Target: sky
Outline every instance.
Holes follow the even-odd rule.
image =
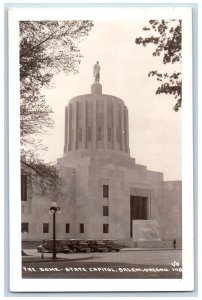
[[[154,58],[152,55],[153,46],[144,47],[135,44],[135,38],[141,36],[143,32],[142,29],[148,21],[95,21],[94,26],[89,35],[79,46],[83,57],[78,69],[79,73],[74,75],[65,76],[62,72],[54,77],[54,87],[45,91],[47,103],[51,106],[54,112],[53,117],[55,123],[54,128],[43,135],[43,145],[48,147],[48,151],[43,153],[43,157],[45,161],[55,161],[63,155],[64,139],[64,126],[65,106],[67,106],[70,99],[75,96],[90,93],[91,85],[93,82],[93,66],[98,60],[101,67],[101,76],[100,81],[103,93],[116,96],[124,100],[129,112],[129,133],[130,155],[136,159],[136,163],[146,165],[148,169],[164,173],[164,180],[181,180],[181,112],[174,112],[173,107],[175,103],[175,99],[171,96],[162,94],[157,96],[155,93],[158,83],[154,77],[148,77],[148,72],[152,70],[164,71],[171,67],[162,64],[161,58]]]

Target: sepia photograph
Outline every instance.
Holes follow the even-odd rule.
[[[184,155],[184,145],[191,144],[191,110],[187,112],[192,105],[191,66],[191,9],[118,9],[99,9],[92,11],[76,10],[63,12],[55,10],[44,11],[16,9],[10,11],[9,24],[10,57],[14,54],[11,60],[10,74],[11,103],[14,91],[18,92],[13,113],[17,120],[12,122],[10,135],[15,136],[16,149],[15,157],[17,161],[11,182],[15,205],[10,208],[11,228],[11,247],[17,242],[16,263],[12,257],[10,274],[16,270],[20,284],[15,283],[11,274],[12,289],[22,291],[22,284],[25,291],[47,291],[60,290],[63,282],[58,279],[75,279],[75,284],[66,289],[74,291],[79,279],[82,284],[77,290],[94,289],[91,279],[114,279],[112,286],[103,285],[100,290],[189,290],[193,288],[192,208],[193,203],[192,192],[191,162],[184,167],[185,160],[192,160],[188,145]],[[122,286],[117,287],[117,279],[127,279]],[[184,284],[188,272],[191,277],[190,284]],[[50,287],[53,279],[57,279],[58,287]],[[184,78],[184,70],[190,71]],[[164,281],[159,287],[159,279]],[[11,63],[15,60],[16,67]]]

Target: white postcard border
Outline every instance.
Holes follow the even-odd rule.
[[[192,100],[192,62],[192,54],[191,9],[187,8],[105,8],[91,8],[45,9],[11,9],[9,13],[9,165],[10,179],[9,188],[10,200],[9,204],[10,220],[10,285],[11,291],[100,291],[180,291],[193,290],[194,286],[194,266],[193,262],[194,256],[193,239],[193,151]],[[182,40],[183,60],[183,103],[182,124],[183,128],[182,135],[182,166],[183,175],[182,179],[183,191],[183,279],[129,279],[125,280],[119,279],[122,283],[117,285],[117,279],[98,279],[94,280],[92,285],[92,279],[62,279],[58,280],[52,279],[21,279],[21,208],[19,204],[20,194],[20,138],[19,125],[20,121],[19,106],[19,60],[18,55],[19,47],[18,24],[19,20],[61,19],[112,19],[123,19],[180,18],[182,19],[183,36]],[[187,214],[189,217],[189,222],[187,222]]]

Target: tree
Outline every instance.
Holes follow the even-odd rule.
[[[57,173],[52,164],[46,164],[36,155],[37,150],[45,150],[43,146],[42,142],[39,138],[39,134],[45,133],[47,129],[53,127],[53,121],[51,116],[52,110],[46,102],[43,93],[44,88],[52,87],[52,80],[55,74],[61,72],[68,74],[72,72],[76,73],[82,57],[78,45],[88,34],[93,26],[93,21],[81,21],[20,21],[20,100],[21,98],[20,109],[21,153],[22,157],[26,156],[26,160],[21,159],[22,167],[28,174],[42,179],[42,182],[51,187],[56,186],[58,189],[58,178]]]
[[[64,182],[62,178],[61,178],[57,169],[53,163],[52,162],[46,163],[40,158],[36,157],[37,156],[32,153],[28,157],[22,156],[21,161],[22,170],[22,174],[26,175],[26,182],[29,189],[33,191],[33,187],[37,192],[44,196],[48,194],[52,195],[55,199],[58,195],[62,193],[63,186]]]
[[[144,27],[143,30],[147,33],[147,37],[139,37],[135,39],[136,44],[143,45],[144,47],[150,44],[154,44],[155,48],[152,54],[154,57],[158,56],[162,56],[163,64],[173,64],[177,65],[178,70],[181,62],[181,32],[182,28],[181,24],[181,20],[149,20],[149,27]],[[174,71],[171,73],[161,73],[156,70],[153,70],[149,72],[148,76],[156,76],[157,80],[161,83],[157,89],[155,94],[172,94],[177,101],[173,109],[176,111],[178,111],[182,104],[182,88],[181,71]]]
[[[51,81],[55,73],[62,72],[68,74],[72,72],[76,73],[82,56],[77,45],[83,38],[87,36],[93,25],[91,21],[34,21],[22,21],[20,24],[20,72],[21,120],[21,141],[22,145],[28,143],[30,135],[33,139],[33,134],[41,132],[45,127],[48,128],[53,125],[50,115],[52,112],[51,108],[45,103],[45,99],[41,92],[43,87],[50,87]]]

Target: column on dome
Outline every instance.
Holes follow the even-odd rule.
[[[121,151],[125,152],[125,136],[124,138],[125,134],[124,119],[124,106],[122,105],[120,105],[120,147]]]
[[[86,149],[87,147],[87,141],[86,137],[87,139],[86,132],[86,120],[87,116],[86,107],[86,100],[83,101],[82,118],[82,149]]]
[[[67,135],[68,151],[71,151],[72,149],[72,134],[71,136],[72,130],[72,122],[71,124],[72,120],[72,106],[73,105],[69,104],[68,109],[68,113],[67,117],[68,115]]]
[[[113,149],[116,150],[118,149],[117,142],[117,113],[116,108],[116,104],[113,100]]]
[[[78,146],[77,147],[78,142],[77,144],[78,136],[78,103],[76,100],[72,105],[72,123],[71,121],[72,125],[72,150],[77,150]]]
[[[113,123],[113,101],[111,100],[107,102],[107,148],[109,149],[113,149],[113,126],[114,128]]]
[[[97,125],[96,131],[97,129],[96,136],[96,148],[99,149],[103,149],[104,147],[104,100],[102,96],[102,98],[98,97],[96,100],[96,127]]]
[[[68,107],[65,107],[65,129],[64,144],[64,152],[65,154],[68,150],[67,148],[68,146],[68,139],[67,141],[68,137]]]
[[[128,110],[126,106],[124,108],[124,116],[125,124],[124,129],[125,127],[124,132],[125,130],[125,152],[129,153],[129,131],[128,116]]]
[[[76,101],[77,103],[77,134],[77,143],[76,145],[77,149],[81,149],[83,148],[84,134],[83,123],[85,116],[84,109],[83,111],[85,99],[83,97],[82,101]]]
[[[93,104],[93,122],[92,126],[93,124],[92,129],[92,144],[93,142],[92,147],[94,149],[96,149],[97,128],[97,113],[96,115],[97,108],[97,104],[96,99],[94,99]]]
[[[107,111],[107,101],[104,97],[103,102],[103,124],[104,122],[103,127],[103,135],[104,149],[107,149],[108,147],[108,142],[107,127],[107,118],[108,120]]]
[[[92,149],[93,147],[93,105],[92,101],[89,100],[91,99],[86,98],[86,148],[88,149]]]
[[[116,141],[117,149],[118,151],[122,151],[121,142],[121,106],[118,102],[116,105]]]

